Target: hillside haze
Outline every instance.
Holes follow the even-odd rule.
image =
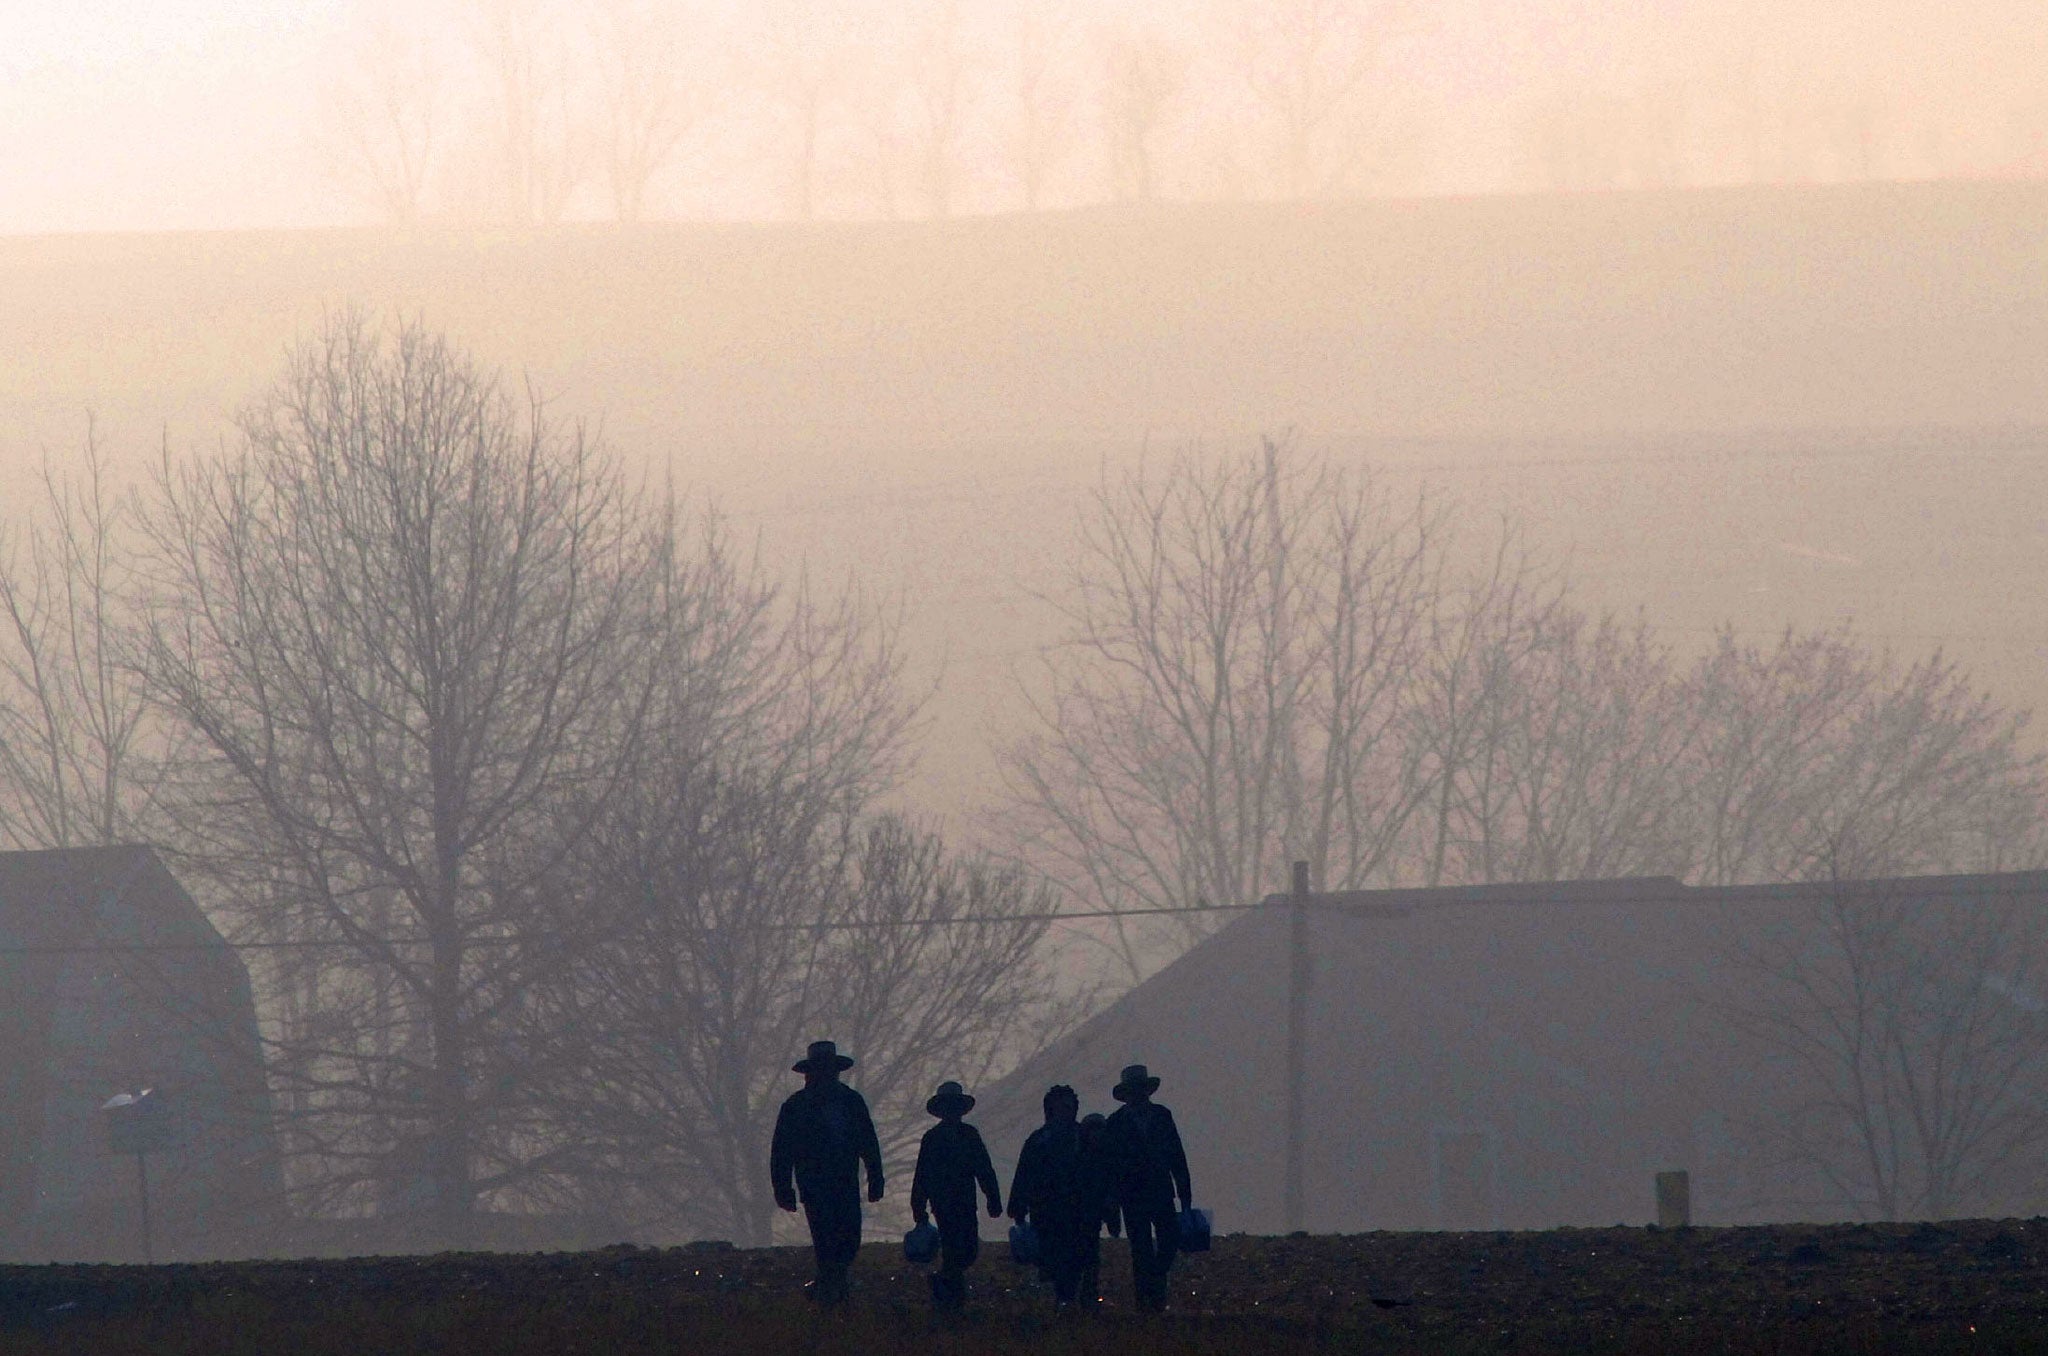
[[[42,450],[63,455],[95,412],[122,474],[142,473],[163,436],[177,449],[211,444],[239,406],[273,377],[292,338],[339,306],[419,317],[536,384],[563,414],[597,422],[627,460],[724,506],[771,554],[904,602],[918,671],[939,683],[915,804],[957,817],[990,789],[986,743],[1009,723],[1011,669],[1054,635],[1033,591],[1057,588],[1084,493],[1102,471],[1194,438],[1220,450],[1292,428],[1304,447],[1442,486],[1477,520],[1511,506],[1600,601],[1643,609],[1683,641],[1726,619],[1758,633],[1845,617],[1911,651],[1944,643],[2008,701],[2035,704],[2048,630],[2032,588],[2048,564],[2048,185],[1943,183],[1096,211],[902,224],[588,226],[537,234],[331,232],[0,239],[0,465],[19,488]]]

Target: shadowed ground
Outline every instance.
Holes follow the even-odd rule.
[[[1537,1233],[1393,1234],[1281,1239],[1231,1236],[1175,1272],[1174,1314],[1149,1322],[1129,1313],[1121,1245],[1107,1248],[1106,1301],[1095,1316],[1056,1323],[1046,1295],[994,1248],[985,1253],[970,1314],[958,1322],[936,1323],[925,1304],[923,1278],[888,1245],[865,1249],[849,1308],[824,1317],[799,1297],[808,1257],[800,1250],[729,1251],[614,1249],[574,1255],[476,1255],[137,1268],[51,1266],[0,1269],[0,1353],[311,1353],[803,1352],[886,1353],[924,1352],[1639,1351],[1660,1353],[2033,1351],[2048,1348],[2048,1220],[1674,1231],[1628,1228]]]

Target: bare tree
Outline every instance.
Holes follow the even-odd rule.
[[[1248,6],[1241,16],[1241,74],[1246,87],[1273,124],[1275,183],[1284,197],[1299,198],[1326,192],[1339,185],[1354,168],[1367,143],[1359,126],[1368,83],[1386,60],[1390,47],[1413,24],[1412,7],[1404,0],[1275,0]]]
[[[2040,938],[2019,899],[1932,887],[1925,897],[1902,886],[1840,878],[1831,879],[1825,898],[1774,921],[1736,960],[1750,999],[1733,1017],[1776,1057],[1784,1112],[1755,1126],[1767,1167],[1807,1183],[1816,1207],[1883,1219],[2014,1212],[2037,1203],[2042,1179],[2036,1163],[2048,1133],[2042,1090],[2048,1083],[2048,1006],[2043,1006]],[[1869,874],[1852,839],[1842,839],[1832,870]]]
[[[837,813],[810,827],[780,789],[726,786],[705,787],[687,820],[632,843],[603,880],[631,917],[606,916],[617,943],[599,947],[556,992],[573,996],[549,1017],[556,1028],[581,1034],[560,1117],[585,1166],[633,1228],[673,1237],[712,1234],[765,1245],[771,1238],[774,1213],[764,1169],[777,1102],[791,1089],[788,1061],[813,1036],[829,1032],[860,1056],[860,1084],[875,1107],[888,1158],[900,1164],[914,1137],[923,1098],[941,1077],[978,1079],[1030,1048],[1030,1021],[1052,986],[1038,954],[1050,897],[1013,870],[947,855],[937,838],[888,819],[860,825]]]
[[[832,150],[832,140],[847,78],[848,56],[843,28],[844,16],[837,9],[823,10],[782,2],[763,6],[765,31],[757,77],[766,102],[773,158],[785,165],[783,192],[791,216],[807,222],[818,214],[823,187],[822,176]]]
[[[788,1038],[775,1005],[788,984],[786,964],[811,938],[774,925],[805,916],[833,867],[828,830],[896,779],[907,712],[898,695],[894,642],[848,598],[822,611],[801,593],[787,604],[758,572],[730,557],[714,524],[708,526],[704,552],[672,561],[660,611],[669,656],[647,720],[643,769],[597,820],[561,906],[604,939],[549,985],[531,1016],[556,1130],[574,1150],[550,1183],[565,1198],[647,1228],[765,1235],[771,1204],[760,1189],[765,1142],[753,1118]]]
[[[471,0],[469,35],[492,95],[497,207],[509,221],[523,225],[544,225],[559,222],[588,170],[590,134],[577,102],[577,74],[565,19],[554,0]]]
[[[1186,82],[1187,56],[1158,33],[1150,30],[1114,30],[1106,37],[1104,47],[1103,124],[1108,153],[1111,196],[1120,201],[1151,202],[1160,193],[1160,140],[1172,121]]]
[[[1566,605],[1561,589],[1544,577],[1509,525],[1484,566],[1463,581],[1437,580],[1427,610],[1424,640],[1409,692],[1404,737],[1410,751],[1411,782],[1423,802],[1416,824],[1419,883],[1428,886],[1489,879],[1504,864],[1508,829],[1504,815],[1510,785],[1503,765],[1509,749],[1517,699],[1526,689],[1528,662],[1560,620]]]
[[[1881,874],[2030,867],[2048,857],[2039,820],[2048,796],[2043,761],[2022,743],[2026,718],[1999,706],[1938,654],[1906,666],[1866,647],[1847,630],[1785,636],[1773,647],[1746,646],[1727,633],[1689,670],[1678,669],[1644,623],[1625,630],[1610,618],[1594,622],[1518,554],[1438,598],[1410,707],[1409,739],[1428,812],[1415,814],[1404,869],[1420,885],[1670,872],[1718,885],[1806,878],[1846,840],[1856,841],[1862,869]]]
[[[850,598],[820,609],[802,592],[785,601],[752,569],[739,567],[713,543],[669,588],[670,661],[645,736],[645,753],[633,784],[611,802],[583,849],[564,908],[599,940],[540,994],[531,1042],[567,1152],[554,1186],[571,1200],[595,1199],[626,1228],[673,1237],[711,1233],[765,1244],[775,1215],[764,1168],[776,1104],[789,1087],[788,1060],[810,1037],[828,1032],[860,1053],[860,1077],[894,1155],[900,1158],[927,1085],[944,1076],[975,1078],[1018,1050],[1050,989],[1039,952],[1050,898],[1015,871],[946,853],[936,837],[866,811],[900,773],[907,719],[892,634]]]
[[[0,608],[7,624],[0,646],[0,839],[19,847],[61,847],[152,839],[160,832],[159,798],[173,754],[164,724],[154,719],[132,665],[138,561],[130,506],[111,491],[96,429],[89,421],[76,476],[62,476],[44,459],[40,517],[0,560]]]
[[[643,219],[650,184],[670,163],[708,111],[708,56],[692,38],[702,34],[707,18],[660,0],[605,0],[590,11],[605,111],[606,171],[615,218],[626,223]]]
[[[1668,871],[1715,884],[1806,878],[1819,852],[1850,834],[1885,872],[2009,868],[2048,859],[2039,811],[2048,801],[2048,767],[2022,744],[2025,718],[2001,708],[1939,655],[1903,666],[1841,632],[1793,635],[1764,650],[1727,636],[1687,671],[1677,668],[1646,626],[1587,616],[1508,523],[1482,559],[1464,563],[1428,500],[1403,512],[1360,480],[1267,446],[1259,459],[1176,458],[1159,478],[1143,470],[1100,489],[1082,524],[1080,560],[1065,594],[1053,600],[1068,626],[1031,699],[1029,733],[1003,752],[1010,832],[1019,854],[1096,908],[1197,910],[1165,924],[1118,919],[1111,946],[1129,977],[1207,932],[1204,904],[1250,902],[1272,889],[1292,857],[1334,889]]]
[[[412,227],[423,218],[440,148],[444,70],[428,39],[419,30],[402,27],[389,11],[379,10],[355,41],[347,72],[325,90],[315,149],[342,186],[398,227]]]
[[[1849,840],[1856,842],[1859,868],[1882,874],[1951,869],[1996,870],[2036,864],[2042,835],[2030,824],[2048,791],[2042,758],[2023,745],[2027,717],[2002,708],[1938,653],[1908,665],[1864,647],[1847,628],[1817,633],[1786,632],[1772,647],[1757,647],[1725,632],[1687,681],[1686,702],[1699,724],[1687,776],[1694,798],[1694,874],[1706,884],[1808,878]]]
[[[1174,458],[1158,478],[1143,470],[1100,487],[1084,523],[1079,564],[1059,608],[1069,628],[1066,643],[1049,658],[1044,694],[1031,698],[1031,732],[1005,753],[1013,831],[1026,858],[1094,906],[1118,910],[1244,903],[1268,892],[1290,858],[1304,858],[1331,888],[1361,887],[1392,875],[1407,821],[1424,798],[1404,728],[1442,564],[1441,521],[1427,502],[1401,507],[1368,481],[1321,466],[1299,467],[1282,447],[1269,443],[1258,460],[1210,460],[1190,451]],[[1115,929],[1116,955],[1134,980],[1147,970],[1161,941],[1184,947],[1214,924],[1198,913],[1157,928],[1134,922]]]
[[[962,46],[961,0],[934,0],[910,46],[908,86],[913,110],[911,124],[918,183],[926,215],[937,218],[950,215],[958,192],[961,146],[972,98]]]
[[[914,8],[908,31],[899,43],[871,40],[862,46],[861,81],[855,101],[860,108],[861,162],[869,196],[878,211],[893,220],[906,202],[927,218],[950,216],[961,190],[965,145],[975,93],[970,81],[960,0],[928,0]]]
[[[829,999],[814,1023],[845,1032],[870,1063],[861,1084],[874,1105],[885,1156],[905,1172],[929,1120],[923,1106],[933,1087],[945,1077],[980,1084],[1056,1040],[1088,1001],[1084,995],[1062,1001],[1047,954],[1048,914],[1058,901],[1049,884],[1027,872],[976,853],[948,852],[940,837],[892,815],[879,815],[860,823],[836,908],[841,945],[816,953],[805,988]]]
[[[1592,617],[1568,604],[1555,607],[1504,704],[1497,758],[1500,789],[1489,801],[1504,811],[1501,826],[1470,835],[1486,852],[1465,874],[1486,880],[1558,880],[1685,873],[1692,855],[1688,772],[1696,725],[1667,649],[1641,620],[1628,625],[1611,616]]]
[[[1019,15],[1015,31],[1012,97],[1014,123],[1002,146],[1028,212],[1043,206],[1051,177],[1072,148],[1078,93],[1068,75],[1074,59],[1070,46],[1070,24],[1064,10],[1056,6],[1031,4]]]
[[[477,1199],[525,1171],[505,1124],[517,1109],[517,1054],[494,1036],[575,939],[532,926],[562,862],[625,773],[658,659],[643,603],[665,529],[637,511],[594,445],[551,421],[538,397],[520,403],[443,339],[413,324],[386,335],[353,315],[332,321],[294,352],[286,375],[242,417],[237,445],[183,470],[167,465],[149,524],[158,557],[147,661],[153,695],[199,745],[182,788],[180,836],[189,861],[210,875],[242,935],[280,942],[274,1067],[300,1117],[284,1127],[323,1200],[355,1200],[379,1172],[416,1180],[430,1239],[452,1247],[470,1241]],[[570,801],[590,807],[580,820],[559,812]]]

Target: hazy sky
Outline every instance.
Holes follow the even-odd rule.
[[[1887,174],[1997,174],[2026,159],[2048,120],[2048,4],[2014,0],[1417,0],[1415,31],[1379,78],[1401,112],[1393,124],[1412,145],[1388,183],[1390,191],[1481,191],[1529,186],[1528,123],[1546,98],[1620,101],[1650,91],[1678,90],[1702,140],[1733,104],[1733,84],[1750,80],[1764,105],[1804,98],[1810,119],[1841,119],[1867,103],[1885,125]],[[329,90],[378,0],[0,0],[0,232],[317,225],[369,219],[362,206],[321,169],[309,147]],[[1075,0],[1078,26],[1092,31],[1137,15],[1218,68],[1207,88],[1224,86],[1225,0],[1129,5],[1110,0]],[[670,183],[657,204],[658,215],[757,215],[775,203],[746,186],[713,189]],[[914,7],[912,1],[838,0],[858,31],[889,34]],[[753,143],[727,135],[727,158],[711,176],[738,185]],[[1190,142],[1184,192],[1201,192],[1217,155]],[[967,0],[970,20],[995,33],[1008,0]],[[1785,177],[1828,176],[1827,156],[1808,152]],[[1703,153],[1692,178],[1723,177],[1712,155]],[[571,215],[600,215],[603,205],[593,193]],[[738,107],[750,96],[735,88],[721,102]],[[721,36],[721,46],[744,47],[745,37]],[[1003,206],[993,194],[969,211]]]

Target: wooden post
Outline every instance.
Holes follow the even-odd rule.
[[[1658,1225],[1662,1228],[1685,1228],[1690,1226],[1690,1208],[1689,1175],[1686,1170],[1659,1172],[1655,1174],[1655,1193]]]
[[[153,1241],[149,1182],[146,1161],[146,1151],[138,1151],[136,1155],[142,1244],[145,1264],[153,1264]]]
[[[1290,909],[1290,966],[1287,1019],[1286,1074],[1286,1145],[1284,1215],[1286,1231],[1291,1233],[1305,1229],[1304,1157],[1305,1077],[1308,991],[1311,977],[1308,924],[1309,868],[1306,860],[1292,863],[1292,899]]]

